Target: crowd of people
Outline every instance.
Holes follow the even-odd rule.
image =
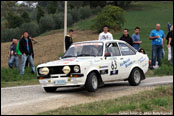
[[[24,73],[25,67],[27,67],[29,62],[32,69],[32,73],[35,73],[35,68],[33,58],[34,60],[34,54],[32,41],[34,41],[36,43],[38,42],[36,41],[30,37],[27,31],[20,37],[22,38],[18,41],[17,39],[13,39],[11,44],[10,47],[8,58],[9,58],[8,63],[9,67],[11,68],[15,67],[20,69],[20,74],[23,75]],[[160,29],[160,24],[156,24],[156,28],[153,30],[151,32],[149,36],[149,40],[152,40],[152,58],[149,62],[150,66],[150,69],[155,69],[161,66],[161,58],[165,57],[164,56],[164,52],[165,36],[164,31]],[[145,50],[142,48],[140,48],[140,45],[143,44],[143,43],[140,38],[140,27],[135,27],[134,32],[131,37],[129,34],[129,30],[125,28],[123,31],[123,35],[120,38],[120,40],[124,41],[131,45],[133,47],[138,51],[145,54]],[[167,47],[171,54],[167,57],[170,57],[171,63],[173,66],[173,27],[172,25],[166,38],[167,40]],[[99,40],[113,40],[113,36],[112,35],[109,31],[109,28],[106,24],[103,28],[103,32],[100,33],[98,39]],[[74,31],[71,29],[70,28],[69,33],[66,37],[65,35],[65,49],[68,50],[68,49],[71,45],[73,42],[72,36]]]

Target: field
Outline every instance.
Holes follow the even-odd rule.
[[[40,113],[40,115],[118,115],[122,113],[124,113],[128,115],[130,115],[130,112],[134,113],[136,115],[141,114],[139,113],[143,114],[150,113],[148,114],[157,113],[155,114],[164,113],[168,113],[168,115],[172,115],[173,113],[173,86],[160,86],[156,88],[157,89],[141,92],[137,94],[129,96],[125,96],[120,98],[108,100],[98,101],[92,103],[76,105],[76,106],[61,108],[51,111]]]
[[[141,28],[140,36],[143,43],[142,43],[141,47],[142,49],[143,47],[151,60],[151,48],[152,50],[151,42],[148,38],[151,31],[151,30],[155,28],[155,23],[160,23],[161,25],[161,29],[164,30],[165,34],[167,34],[168,33],[167,28],[167,23],[169,22],[173,23],[173,2],[165,1],[167,2],[159,2],[146,1],[142,2],[134,2],[131,7],[127,10],[124,13],[126,21],[124,27],[122,28],[127,28],[130,30],[130,34],[131,36],[133,32],[135,27],[138,26]],[[36,66],[41,63],[43,63],[49,61],[57,60],[59,56],[63,55],[63,30],[54,30],[47,32],[33,39],[38,40],[38,44],[34,44],[34,49],[35,55],[34,62]],[[8,43],[1,43],[1,80],[4,85],[4,86],[8,86],[8,82],[9,83],[18,83],[17,86],[18,85],[24,84],[24,82],[19,83],[18,82],[18,80],[23,81],[28,81],[25,84],[30,83],[30,80],[27,80],[29,76],[25,76],[22,78],[20,78],[19,72],[17,69],[14,74],[13,71],[9,70],[7,62],[8,62],[7,54],[10,46],[11,42],[6,42]],[[74,42],[78,41],[93,40],[98,39],[98,35],[99,34],[94,31],[90,30],[90,28],[93,23],[95,16],[85,20],[82,20],[71,27],[68,27],[75,29],[74,35],[73,38]],[[170,63],[167,59],[167,48],[165,43],[164,49],[166,54],[164,59],[162,59],[162,65],[159,69],[155,70],[149,70],[146,76],[168,75],[172,75],[173,73],[173,68]],[[122,32],[112,32],[113,35],[115,39],[119,39],[122,34]],[[36,75],[31,75],[31,78],[36,80]],[[8,77],[9,77],[17,78],[13,80],[8,80]],[[25,75],[30,75],[30,68],[29,71],[25,73],[27,74]],[[15,74],[16,76],[12,75]],[[33,79],[32,82],[33,84]]]

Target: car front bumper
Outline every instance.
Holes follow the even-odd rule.
[[[85,79],[83,74],[71,74],[69,75],[58,75],[44,76],[40,76],[36,77],[38,78],[40,83],[42,86],[43,87],[60,87],[75,86],[83,86],[85,83]]]

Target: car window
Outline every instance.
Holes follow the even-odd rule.
[[[108,43],[107,42],[106,47],[105,53],[110,53],[112,57],[113,56],[120,56],[120,53],[117,43]]]
[[[129,46],[124,43],[119,43],[120,49],[121,52],[123,56],[128,55],[135,55],[136,53],[136,52],[132,50]]]

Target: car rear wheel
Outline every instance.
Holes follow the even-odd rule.
[[[141,69],[136,68],[135,67],[132,71],[128,80],[130,85],[135,86],[139,85],[141,82],[142,77],[141,79],[142,75],[141,73],[143,73],[139,70]]]
[[[98,79],[96,73],[93,72],[89,74],[86,81],[85,87],[88,92],[93,92],[97,90],[98,86]]]
[[[47,92],[55,92],[57,88],[58,87],[44,87],[44,90]]]

